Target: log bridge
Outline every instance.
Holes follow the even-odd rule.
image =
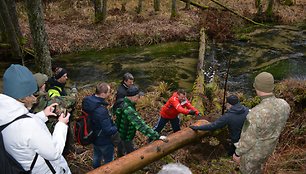
[[[190,128],[187,127],[179,131],[168,136],[168,142],[164,142],[160,140],[155,141],[135,151],[115,160],[96,169],[92,171],[88,172],[88,174],[129,174],[141,169],[154,161],[158,160],[174,151],[183,147],[187,145],[204,136],[208,132],[204,131],[194,131]],[[199,120],[193,125],[200,125],[209,123],[205,120]]]

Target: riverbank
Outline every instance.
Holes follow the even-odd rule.
[[[49,46],[52,55],[79,51],[88,49],[101,50],[105,48],[128,46],[135,45],[140,46],[172,41],[184,41],[197,40],[199,29],[202,25],[206,27],[207,33],[211,38],[223,39],[229,39],[233,36],[235,28],[242,28],[249,23],[227,11],[222,11],[224,9],[209,0],[202,1],[198,0],[193,1],[200,4],[209,6],[208,10],[202,11],[194,7],[189,10],[183,10],[185,4],[179,1],[177,2],[178,16],[174,20],[170,20],[170,1],[161,1],[161,10],[158,14],[153,11],[153,2],[145,2],[143,8],[143,12],[138,16],[134,10],[137,4],[137,0],[130,0],[126,7],[127,11],[122,13],[120,10],[121,6],[120,2],[109,1],[108,8],[108,16],[105,24],[93,24],[93,17],[94,11],[90,1],[57,1],[46,4],[45,13],[45,25],[49,40]],[[302,0],[296,0],[296,4],[292,6],[287,6],[275,4],[275,15],[278,24],[293,24],[305,22],[306,10],[306,2]],[[220,2],[228,7],[249,18],[254,18],[256,11],[253,0],[236,1],[230,0],[221,0]],[[29,27],[27,22],[26,13],[19,3],[19,10],[22,20],[20,20],[22,31],[28,41],[27,46],[32,47]],[[220,9],[221,11],[215,10]]]

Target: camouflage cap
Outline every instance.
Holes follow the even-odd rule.
[[[274,80],[273,75],[267,72],[263,72],[259,74],[255,77],[255,79],[253,85],[253,86],[256,90],[268,93],[272,92],[274,88]]]

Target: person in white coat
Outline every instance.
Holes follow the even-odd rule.
[[[46,174],[53,173],[46,163],[45,159],[49,161],[57,174],[70,174],[71,172],[66,161],[62,155],[66,139],[67,130],[68,128],[67,124],[69,121],[70,114],[65,115],[61,114],[58,118],[58,122],[55,127],[54,131],[52,135],[48,130],[45,123],[48,119],[48,116],[57,116],[52,112],[57,104],[53,104],[42,111],[35,114],[29,113],[29,110],[35,102],[37,98],[32,95],[37,91],[37,86],[36,81],[32,73],[26,67],[19,65],[12,64],[5,72],[3,76],[3,94],[0,94],[0,126],[8,123],[18,117],[25,114],[31,117],[17,120],[4,129],[2,132],[5,149],[14,159],[18,161],[25,170],[28,171],[37,152],[38,157],[33,169],[32,170],[32,174]]]

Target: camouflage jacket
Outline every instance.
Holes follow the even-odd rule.
[[[135,109],[135,103],[134,103],[127,98],[125,96],[124,100],[124,104],[123,102],[122,108],[118,108],[116,111],[116,121],[115,121],[122,140],[127,141],[132,141],[135,135],[137,129],[140,132],[151,139],[155,140],[159,138],[159,134],[147,125],[144,120],[143,120]]]
[[[283,99],[277,98],[273,95],[262,97],[261,103],[254,107],[249,113],[245,122],[243,126],[240,141],[234,144],[237,148],[235,153],[239,156],[247,154],[252,158],[266,158],[273,152],[278,141],[278,139],[283,129],[290,112],[290,107],[288,103]]]
[[[68,113],[69,112],[73,109],[76,103],[76,98],[73,96],[57,96],[50,98],[48,95],[48,93],[40,92],[38,94],[36,105],[35,103],[31,109],[31,112],[35,113],[39,112],[43,110],[48,106],[54,103],[58,103],[58,105],[56,108],[56,113],[59,115],[66,112],[66,109]]]

